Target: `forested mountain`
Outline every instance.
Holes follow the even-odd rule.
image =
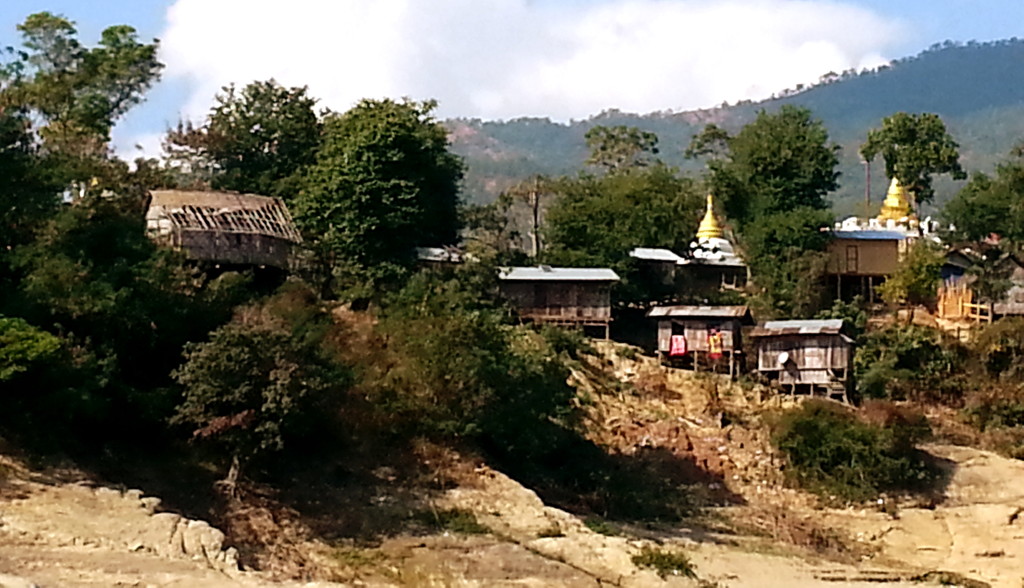
[[[831,195],[838,214],[862,212],[865,192],[865,169],[857,152],[869,129],[879,125],[882,118],[899,111],[939,113],[960,145],[965,170],[989,170],[1024,134],[1024,40],[1014,39],[989,43],[939,43],[916,56],[897,60],[874,71],[825,73],[817,86],[783,91],[773,99],[684,112],[665,111],[640,115],[609,110],[588,119],[563,124],[536,117],[494,122],[460,119],[446,121],[454,142],[454,150],[467,159],[466,196],[471,201],[488,202],[514,181],[532,174],[561,175],[580,170],[587,155],[583,135],[595,125],[628,125],[655,132],[660,138],[661,157],[670,164],[699,172],[702,163],[684,160],[682,153],[693,135],[711,121],[733,132],[752,120],[761,108],[774,111],[786,103],[807,107],[825,123],[833,140],[840,144],[840,188]],[[880,159],[872,166],[872,200],[879,203],[886,187]],[[936,205],[942,205],[958,189],[959,183],[941,179],[936,186]]]

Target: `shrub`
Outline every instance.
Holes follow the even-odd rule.
[[[440,510],[432,509],[419,511],[414,517],[418,522],[435,531],[445,531],[453,533],[468,535],[475,534],[486,534],[492,532],[489,528],[479,523],[473,512],[463,509],[456,508]]]
[[[348,369],[332,359],[323,345],[324,335],[315,325],[328,321],[316,310],[315,301],[288,290],[261,305],[247,307],[230,323],[212,332],[208,342],[186,344],[184,363],[172,374],[185,392],[171,423],[191,426],[193,438],[210,441],[224,448],[233,461],[227,480],[234,482],[242,462],[283,449],[287,440],[303,433],[310,423],[327,415],[351,380]]]
[[[874,422],[866,422],[848,408],[825,401],[811,399],[800,407],[783,415],[776,426],[772,443],[788,458],[790,479],[800,486],[820,495],[850,501],[862,501],[877,497],[881,492],[925,489],[937,475],[914,446],[930,432],[923,418],[894,408],[890,405],[877,407],[868,415]]]
[[[565,423],[571,418],[574,389],[567,384],[568,368],[547,338],[526,328],[508,325],[504,311],[456,280],[445,280],[425,273],[414,276],[402,290],[387,300],[377,329],[386,339],[389,364],[376,382],[369,382],[370,398],[392,422],[395,432],[404,436],[417,435],[454,440],[476,440],[503,453],[518,455],[518,460],[547,448],[551,441],[546,435],[552,422]],[[565,352],[572,347],[565,340],[557,342]]]
[[[697,578],[694,566],[686,555],[681,552],[646,546],[641,547],[640,553],[632,556],[631,561],[638,567],[654,569],[662,579],[670,575],[682,576],[695,579]]]
[[[1011,381],[1019,381],[1024,374],[1024,317],[1008,317],[988,325],[979,333],[974,341],[974,348],[978,354],[982,366],[989,376]]]
[[[871,332],[862,337],[854,359],[854,368],[858,394],[868,398],[882,398],[892,400],[936,400],[956,403],[963,397],[964,378],[969,352],[958,342],[940,330],[916,326],[894,326],[887,329]]]

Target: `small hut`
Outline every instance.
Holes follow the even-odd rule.
[[[159,190],[151,192],[152,198],[146,215],[147,233],[158,242],[183,251],[189,259],[224,264],[288,269],[291,263],[293,246],[301,242],[301,238],[284,203],[278,198],[247,194],[193,191]]]
[[[656,306],[647,313],[648,317],[657,320],[657,341],[659,354],[665,361],[682,366],[689,366],[696,370],[704,368],[714,370],[726,365],[731,376],[736,376],[742,363],[737,361],[742,353],[742,326],[755,324],[747,306]]]
[[[565,268],[545,266],[532,267],[512,267],[501,270],[499,277],[501,293],[514,305],[521,320],[584,327],[604,327],[604,338],[608,338],[611,319],[611,286],[620,279],[613,270],[605,268]]]
[[[847,393],[851,380],[854,345],[853,340],[842,333],[843,319],[824,320],[794,320],[770,321],[750,332],[750,337],[756,340],[758,353],[758,371],[770,380],[793,393],[810,393],[823,392],[834,398],[848,401]]]

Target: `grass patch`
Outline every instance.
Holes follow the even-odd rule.
[[[631,558],[633,564],[640,568],[653,569],[663,579],[669,576],[681,576],[693,579],[697,578],[695,567],[686,555],[682,552],[647,546],[643,546],[640,552]]]
[[[413,518],[418,522],[435,531],[446,531],[452,533],[468,535],[491,533],[491,529],[478,522],[474,513],[465,509],[454,508],[440,510],[430,509],[417,512]]]
[[[587,528],[596,533],[606,536],[620,536],[622,533],[621,528],[614,524],[606,520],[599,517],[587,517],[583,522]]]

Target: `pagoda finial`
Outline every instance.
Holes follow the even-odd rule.
[[[723,238],[724,233],[714,213],[714,203],[712,194],[707,194],[707,205],[706,212],[699,226],[697,233],[697,239],[700,240],[702,239]]]
[[[907,189],[901,185],[897,178],[893,177],[878,218],[882,222],[890,220],[897,221],[911,216],[912,210]]]

